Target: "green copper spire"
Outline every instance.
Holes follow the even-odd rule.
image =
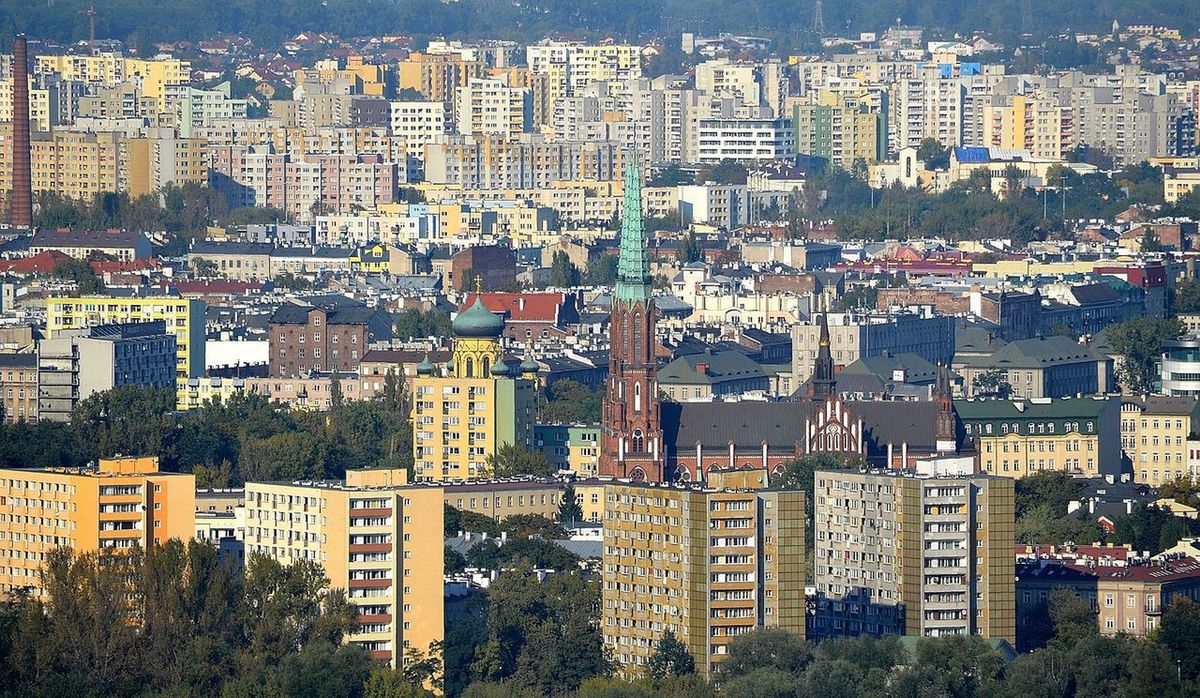
[[[630,303],[648,303],[651,298],[651,281],[642,216],[641,191],[642,185],[639,156],[635,149],[630,149],[625,169],[624,194],[622,213],[622,226],[620,236],[618,273],[614,300]]]

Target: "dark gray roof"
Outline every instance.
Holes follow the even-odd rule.
[[[986,368],[1045,368],[1055,365],[1102,361],[1101,357],[1088,347],[1064,336],[1053,336],[1014,341],[1002,347],[989,356],[969,358],[965,363]]]
[[[285,302],[272,314],[270,322],[274,324],[307,324],[309,312],[315,308],[323,309],[327,312],[326,323],[330,325],[368,325],[376,315],[377,309],[362,305],[330,306],[318,303],[309,305],[292,302]]]
[[[760,365],[735,350],[720,352],[692,354],[675,359],[658,372],[658,380],[660,384],[714,384],[731,380],[754,379],[764,379],[766,375]],[[702,364],[708,364],[707,373],[701,373],[697,367]]]
[[[37,355],[32,353],[0,353],[0,367],[7,368],[36,368],[38,361]]]
[[[1097,283],[1071,287],[1071,294],[1080,305],[1119,302],[1121,298],[1115,289],[1108,283]]]
[[[664,402],[662,406],[662,422],[666,444],[680,450],[692,449],[698,443],[705,449],[727,448],[731,442],[743,449],[759,448],[765,442],[770,450],[791,450],[802,438],[806,421],[818,406],[808,401],[782,402],[759,402],[745,401],[733,403],[682,403]],[[869,453],[878,453],[890,442],[896,446],[907,443],[910,448],[927,451],[936,448],[936,428],[937,404],[930,401],[845,401],[845,406],[851,415],[862,419]]]
[[[937,380],[937,367],[927,360],[914,353],[905,353],[894,355],[890,354],[860,358],[843,368],[838,377],[840,383],[843,377],[849,374],[859,374],[868,373],[877,376],[883,381],[891,383],[895,370],[904,369],[907,375],[903,382],[918,384],[929,383]]]

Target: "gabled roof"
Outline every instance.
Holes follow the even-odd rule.
[[[553,292],[541,293],[515,293],[485,292],[480,295],[484,306],[493,313],[504,315],[509,322],[534,322],[557,323],[559,319],[559,311],[562,305],[567,302],[566,294]],[[464,312],[475,302],[475,293],[469,293],[459,307],[458,312]]]
[[[679,384],[710,385],[732,380],[757,379],[766,379],[766,375],[761,366],[740,353],[733,351],[691,354],[675,359],[658,372],[658,382],[664,385]],[[703,373],[698,369],[702,365],[707,365],[707,370]]]
[[[30,244],[31,247],[89,247],[105,249],[126,249],[135,247],[140,243],[148,242],[141,232],[120,229],[104,230],[75,230],[61,229],[59,230],[40,230],[35,233]]]
[[[1095,362],[1105,360],[1090,348],[1064,336],[1053,336],[1014,341],[1002,347],[988,357],[972,357],[966,363],[973,366],[1004,369],[1019,368],[1042,369],[1057,365],[1074,364],[1084,362]]]

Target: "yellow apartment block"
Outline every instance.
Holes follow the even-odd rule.
[[[487,516],[498,522],[515,515],[539,515],[554,521],[557,517],[563,486],[560,482],[549,480],[515,479],[511,480],[488,480],[460,483],[440,483],[444,491],[445,504],[461,511],[468,511]]]
[[[605,486],[602,632],[606,644],[627,675],[638,675],[653,653],[655,644],[669,631],[689,648],[699,673],[709,676],[724,657],[732,640],[758,627],[779,627],[805,637],[804,493],[793,491],[733,491],[620,482]]]
[[[90,202],[97,194],[125,190],[123,174],[121,134],[113,132],[90,133],[57,131],[50,133],[36,133],[31,140],[32,187],[34,192],[55,192],[69,198]]]
[[[46,554],[60,547],[71,547],[75,552],[116,551],[147,547],[174,538],[189,540],[194,534],[195,485],[193,475],[159,471],[156,457],[101,459],[97,466],[88,468],[0,469],[0,595],[27,588],[37,595],[42,592],[40,575]]]
[[[273,482],[247,483],[245,493],[246,519],[245,548],[247,554],[261,554],[287,564],[306,559],[321,564],[333,588],[343,589],[358,615],[358,626],[345,640],[363,647],[373,658],[386,661],[396,668],[402,667],[406,649],[414,648],[426,654],[431,644],[443,640],[443,490],[435,486],[408,486],[405,470],[378,469],[347,472],[345,481],[279,483]]]
[[[168,333],[175,335],[177,346],[177,376],[183,378],[201,376],[205,369],[205,320],[206,304],[200,300],[172,297],[119,298],[103,296],[59,297],[48,299],[46,305],[48,336],[53,338],[63,331],[113,323],[164,321]]]
[[[1174,397],[1158,395],[1122,398],[1120,412],[1121,445],[1124,457],[1132,467],[1134,481],[1157,487],[1177,478],[1195,476],[1189,465],[1187,440],[1190,434],[1194,432],[1200,418],[1200,402],[1191,397]]]
[[[166,86],[190,83],[190,61],[176,59],[135,59],[109,53],[94,55],[39,55],[35,57],[36,72],[58,72],[64,79],[84,82],[114,85],[131,81],[140,87],[143,95],[158,100],[160,110],[165,108]]]

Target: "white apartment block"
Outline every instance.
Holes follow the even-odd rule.
[[[699,134],[698,161],[702,163],[717,163],[724,159],[744,161],[761,161],[789,157],[796,151],[791,119],[703,119],[699,121]]]
[[[455,91],[456,132],[463,135],[501,135],[514,136],[531,130],[533,105],[532,92],[529,88],[510,87],[504,81],[488,79],[470,79],[468,86],[458,86]]]
[[[405,101],[391,103],[390,124],[392,135],[401,137],[405,140],[409,156],[424,161],[424,147],[447,132],[447,124],[446,105],[440,101]]]

